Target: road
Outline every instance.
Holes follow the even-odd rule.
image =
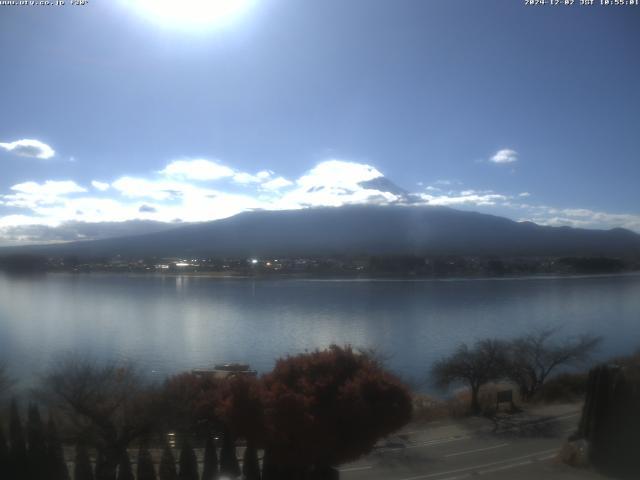
[[[455,422],[434,422],[421,427],[411,426],[380,443],[371,454],[355,463],[344,465],[340,468],[342,480],[455,480],[476,477],[492,479],[524,479],[528,480],[549,479],[601,479],[606,477],[588,471],[575,469],[562,464],[557,459],[558,452],[568,436],[575,431],[580,415],[580,405],[564,405],[544,408],[513,416],[506,415],[496,422],[481,418],[473,418]]]

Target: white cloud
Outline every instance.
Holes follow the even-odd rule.
[[[57,226],[58,224],[55,220],[36,217],[31,215],[22,215],[17,214],[13,215],[7,215],[0,218],[0,228],[15,227],[27,226],[32,225],[42,225]]]
[[[206,181],[217,180],[222,178],[231,177],[235,174],[234,170],[226,166],[211,160],[201,159],[196,159],[192,160],[176,160],[167,165],[165,169],[161,170],[160,173],[168,177],[183,179],[187,180]]]
[[[108,183],[94,180],[90,183],[94,188],[100,191],[105,191],[109,189],[110,188],[110,184]]]
[[[87,197],[80,198],[63,198],[54,204],[45,204],[34,207],[32,211],[42,218],[51,219],[58,225],[66,222],[79,220],[86,222],[123,221],[130,220],[136,218],[145,218],[138,211],[137,204],[123,202],[116,199]]]
[[[11,187],[11,190],[18,192],[30,194],[45,194],[49,195],[51,194],[56,195],[82,192],[86,192],[86,189],[80,186],[74,181],[54,181],[48,180],[43,183],[39,183],[31,181],[18,184]]]
[[[254,175],[250,174],[246,172],[236,172],[233,177],[232,180],[237,183],[242,184],[260,183],[265,182],[269,180],[273,174],[273,172],[268,170],[263,170]]]
[[[371,180],[383,176],[381,172],[369,165],[364,164],[332,159],[320,163],[305,175],[298,179],[297,184],[302,188],[310,189],[328,187],[352,189],[357,189],[359,183]]]
[[[262,182],[262,179],[256,175],[254,175],[244,172],[239,172],[235,174],[232,178],[234,182],[241,184],[259,183]]]
[[[17,184],[9,188],[15,193],[8,194],[1,197],[5,205],[9,206],[33,209],[35,206],[43,204],[51,204],[59,202],[69,194],[86,192],[87,190],[77,184],[73,181],[53,181],[49,180],[42,183],[33,182],[33,181]]]
[[[269,170],[262,170],[255,174],[235,170],[218,162],[204,159],[194,159],[192,160],[177,160],[170,163],[162,170],[159,173],[171,180],[191,180],[204,182],[217,180],[228,179],[235,183],[242,185],[261,184],[269,181],[274,173]]]
[[[587,209],[576,209],[570,208],[560,209],[541,206],[529,206],[531,213],[530,220],[543,225],[560,226],[568,226],[584,228],[590,228],[607,229],[620,227],[635,231],[640,233],[640,215],[632,214],[622,214],[603,212]]]
[[[266,182],[261,185],[262,188],[268,190],[277,190],[293,185],[293,182],[281,176],[276,178],[275,178]]]
[[[182,195],[187,191],[199,188],[188,183],[169,180],[151,180],[126,176],[118,179],[111,184],[112,187],[126,197],[133,198],[148,198],[160,201],[174,199]]]
[[[123,222],[96,222],[70,221],[60,225],[35,224],[38,219],[31,217],[25,217],[23,226],[14,221],[8,226],[3,226],[2,218],[0,218],[0,246],[32,244],[37,243],[52,243],[70,241],[98,239],[130,235],[137,235],[165,230],[170,227],[166,223],[143,220],[138,220]]]
[[[169,222],[177,218],[190,222],[213,220],[227,217],[246,210],[270,207],[264,201],[248,195],[230,193],[214,189],[205,188],[188,183],[161,179],[157,180],[129,177],[121,177],[111,184],[114,189],[127,199],[150,199],[156,202],[153,206],[155,211],[140,212],[140,205],[136,203],[133,211],[126,214],[128,219],[143,218]]]
[[[493,155],[490,159],[491,162],[498,164],[508,164],[513,163],[518,161],[518,154],[515,150],[509,149],[501,149]]]
[[[266,169],[254,174],[244,173],[208,160],[182,160],[170,163],[163,171],[140,177],[122,176],[110,184],[96,180],[91,182],[93,194],[73,181],[24,182],[14,185],[6,195],[0,195],[0,242],[10,237],[34,240],[41,233],[43,239],[64,239],[80,230],[70,223],[96,224],[105,222],[148,221],[169,223],[177,219],[187,222],[209,221],[227,217],[245,211],[258,209],[273,210],[356,204],[393,204],[449,206],[511,216],[549,225],[566,225],[597,228],[625,227],[640,232],[640,215],[607,213],[577,208],[561,208],[525,203],[528,192],[508,194],[487,190],[462,189],[458,181],[441,180],[425,187],[422,193],[409,193],[397,188],[372,165],[333,159],[319,163],[294,181]],[[58,236],[50,228],[63,228],[66,236]],[[243,185],[241,193],[234,193],[239,184]],[[42,228],[27,228],[38,224]]]
[[[42,159],[49,159],[55,155],[55,151],[48,145],[38,140],[32,139],[22,139],[13,142],[5,143],[0,142],[0,148],[19,156]]]
[[[507,201],[509,197],[500,194],[490,193],[478,193],[472,190],[457,193],[456,195],[455,192],[450,192],[440,195],[420,194],[420,196],[428,205],[445,206],[459,206],[463,205],[486,206],[493,206],[500,202]]]
[[[383,177],[382,173],[370,165],[332,159],[320,163],[296,181],[295,188],[284,193],[276,203],[278,208],[300,208],[312,206],[338,206],[359,203],[388,203],[399,199],[396,195],[371,188],[365,188],[361,184],[377,178]]]

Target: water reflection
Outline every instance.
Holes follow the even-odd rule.
[[[458,343],[486,336],[509,337],[535,327],[562,325],[565,336],[589,331],[606,336],[600,356],[629,352],[640,345],[640,276],[561,279],[556,278],[501,281],[349,282],[337,281],[222,279],[182,276],[132,276],[97,274],[75,275],[55,274],[38,277],[0,277],[0,358],[25,377],[41,370],[55,353],[68,350],[86,352],[101,358],[123,357],[138,360],[148,372],[164,373],[228,362],[247,362],[260,371],[270,370],[276,357],[327,346],[334,342],[377,348],[390,356],[390,366],[408,377],[421,378],[435,359],[450,352]]]

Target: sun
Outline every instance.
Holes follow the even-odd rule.
[[[129,4],[144,18],[161,26],[182,29],[204,29],[228,24],[246,11],[255,0],[133,0]]]

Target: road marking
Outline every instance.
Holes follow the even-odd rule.
[[[392,452],[403,451],[407,449],[422,448],[444,444],[474,438],[474,435],[461,435],[459,436],[443,437],[419,443],[411,444],[398,448],[381,448],[377,451],[384,452]],[[534,423],[537,424],[541,424],[559,421],[580,415],[580,412],[575,412],[560,416],[547,419]],[[503,431],[515,430],[523,426],[514,426],[504,429]],[[571,432],[575,431],[575,427],[570,428],[565,432]],[[479,430],[474,433],[482,433],[482,430]]]
[[[459,441],[469,439],[473,436],[466,436],[458,436],[446,438],[437,439],[419,443],[414,444],[404,445],[400,447],[389,448],[385,447],[378,448],[376,451],[381,453],[388,452],[404,451],[405,449],[421,448]]]
[[[373,468],[373,466],[371,465],[366,465],[364,466],[350,467],[344,468],[340,468],[339,471],[342,472],[350,472],[366,470]]]
[[[400,480],[423,480],[431,478],[444,476],[446,475],[479,470],[484,468],[506,464],[510,462],[516,462],[538,456],[550,454],[552,452],[556,452],[557,448],[554,448],[525,455],[494,462],[457,469],[417,476],[404,478]],[[518,467],[518,464],[513,465]]]
[[[409,449],[412,448],[418,448],[432,446],[464,440],[472,438],[471,436],[458,436],[456,437],[452,437],[444,439],[440,439],[428,441],[417,444],[409,445],[403,448]]]
[[[390,448],[388,449],[383,447],[378,450],[382,451],[399,451],[411,448],[418,448],[464,440],[472,438],[475,434],[491,432],[491,429],[480,429],[473,432],[473,435],[464,435],[458,436],[442,437],[400,448]],[[524,426],[549,423],[560,421],[578,416],[582,413],[578,411],[576,412],[572,412],[555,417],[551,417],[546,419],[531,423],[517,426],[511,426],[504,429],[503,431],[515,430]],[[422,430],[415,430],[407,432],[402,432],[403,435],[409,435],[424,432],[430,432],[429,428]],[[576,430],[573,427],[571,431]]]
[[[473,475],[470,473],[462,475],[459,476],[449,477],[447,477],[439,480],[460,480],[462,479],[469,478]]]
[[[509,443],[505,443],[497,445],[494,446],[465,451],[453,453],[445,455],[443,456],[446,457],[452,457],[484,451],[491,450],[504,447],[509,445]]]
[[[558,454],[556,453],[558,452],[554,453],[540,457],[537,458],[538,461],[543,461],[555,458],[557,458]]]
[[[409,435],[418,433],[429,432],[433,432],[432,424],[433,425],[445,423],[442,419],[438,421],[430,422],[427,424],[431,427],[428,428],[409,431],[402,431],[398,433],[401,435]],[[582,411],[576,411],[567,413],[554,417],[550,417],[542,421],[545,422],[559,421],[561,420],[574,417],[580,415]],[[444,426],[454,426],[459,424],[455,422],[449,422]],[[478,432],[482,431],[481,428]]]
[[[490,469],[480,470],[477,473],[480,475],[484,475],[484,474],[496,472],[513,468],[520,466],[528,465],[533,463],[533,461],[531,460],[526,460],[521,462],[495,467]]]

